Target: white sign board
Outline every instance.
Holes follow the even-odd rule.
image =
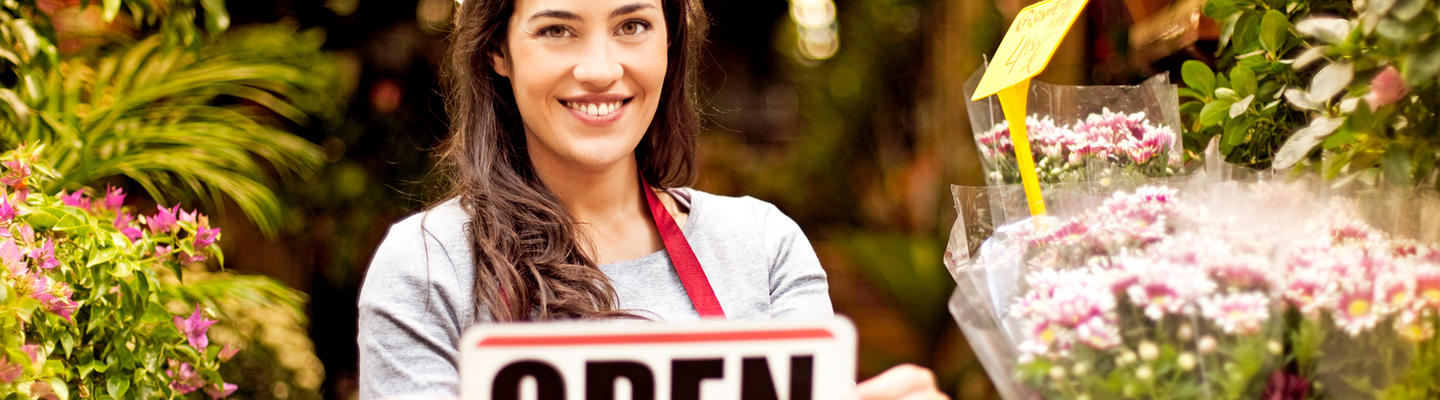
[[[818,321],[706,321],[683,323],[617,322],[577,322],[479,325],[468,330],[461,342],[461,399],[466,400],[819,400],[842,399],[853,390],[856,360],[856,337],[853,325],[845,318]]]

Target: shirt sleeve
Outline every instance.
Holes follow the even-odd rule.
[[[460,289],[463,285],[457,277],[454,263],[442,242],[423,229],[423,218],[412,217],[393,226],[379,247],[368,270],[359,299],[358,337],[360,400],[394,399],[455,399],[458,394],[458,345],[464,320],[468,320],[469,301]]]
[[[797,224],[773,205],[768,204],[762,213],[764,237],[774,254],[770,268],[770,295],[771,299],[770,314],[771,318],[813,319],[831,317],[833,312],[829,295],[827,277],[811,244]]]

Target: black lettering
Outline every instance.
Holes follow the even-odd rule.
[[[565,394],[564,381],[557,369],[545,362],[533,360],[522,360],[507,365],[498,372],[492,385],[491,398],[495,400],[519,400],[520,382],[526,377],[533,377],[536,382],[538,400],[565,400]]]
[[[755,357],[742,359],[741,400],[779,400],[771,372],[764,357]],[[789,395],[789,400],[813,400],[813,355],[791,356]]]
[[[628,380],[632,388],[632,400],[653,400],[655,396],[655,384],[652,372],[646,365],[640,363],[628,361],[614,361],[610,362],[588,362],[586,366],[586,400],[615,400],[615,383],[617,379],[624,378]]]
[[[813,364],[814,360],[812,355],[806,355],[800,356],[791,356],[790,381],[790,400],[809,400],[813,399],[813,381],[814,369]]]
[[[706,379],[717,379],[723,377],[723,359],[691,359],[687,360],[672,360],[671,400],[698,400],[700,392],[700,382]]]
[[[741,400],[779,400],[768,364],[765,357],[749,357],[743,359],[741,369]]]

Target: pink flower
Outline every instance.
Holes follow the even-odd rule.
[[[236,391],[237,387],[235,384],[229,383],[223,383],[220,385],[216,385],[210,386],[205,389],[206,394],[210,396],[212,399],[223,398],[232,394]]]
[[[46,239],[45,244],[40,248],[34,249],[29,253],[29,257],[38,262],[41,269],[51,269],[60,265],[59,261],[55,256],[55,249],[53,240]]]
[[[16,273],[16,267],[24,267],[23,254],[14,241],[8,239],[0,244],[0,260],[12,273]]]
[[[202,254],[191,254],[182,250],[179,255],[179,261],[183,264],[188,264],[202,262],[206,260],[206,256]]]
[[[194,248],[197,252],[214,243],[217,239],[220,232],[220,228],[212,228],[200,227],[197,232],[194,241]]]
[[[122,188],[114,187],[107,187],[106,195],[103,201],[103,206],[108,210],[116,212],[119,212],[124,202],[126,196]]]
[[[1269,317],[1269,308],[1270,300],[1261,293],[1253,292],[1246,292],[1212,296],[1200,300],[1200,304],[1203,315],[1222,328],[1226,334],[1253,334],[1259,332],[1263,324]]]
[[[209,327],[217,321],[204,318],[201,306],[197,303],[194,312],[187,318],[183,318],[179,316],[174,316],[174,323],[176,326],[187,339],[190,345],[198,351],[203,351],[208,345],[208,338],[206,334]]]
[[[120,211],[115,219],[113,224],[115,228],[119,229],[122,235],[123,235],[132,243],[140,240],[143,236],[143,231],[134,226],[131,225],[132,217],[127,213],[123,211]]]
[[[172,380],[170,387],[182,394],[186,394],[201,388],[205,385],[203,378],[189,363],[181,363],[173,359],[168,361],[170,367],[166,374],[173,379]]]
[[[1403,82],[1397,69],[1392,65],[1386,65],[1371,81],[1371,91],[1363,97],[1373,112],[1381,107],[1395,103],[1404,97],[1408,90]]]
[[[47,400],[58,400],[58,397],[50,383],[43,381],[38,381],[31,384],[30,387],[31,396],[36,399]]]
[[[157,213],[147,218],[146,222],[151,233],[159,234],[171,232],[178,227],[176,217],[176,212],[180,207],[177,205],[169,209],[167,209],[161,206],[157,206]]]
[[[1128,298],[1135,306],[1143,309],[1145,315],[1153,320],[1159,320],[1166,315],[1188,312],[1198,299],[1209,294],[1215,290],[1216,286],[1206,273],[1195,267],[1178,265],[1162,260],[1150,258],[1127,258],[1119,262],[1122,271],[1113,279],[1134,282],[1123,289]]]
[[[222,350],[218,354],[219,360],[223,362],[228,361],[234,357],[238,352],[239,348],[232,347],[228,344],[223,346]]]
[[[196,216],[198,215],[198,212],[194,211],[179,210],[179,221],[192,223],[192,224],[197,222]]]
[[[24,369],[23,365],[19,363],[10,363],[6,356],[0,355],[0,383],[9,383],[13,382],[20,377]]]
[[[25,185],[24,181],[31,173],[29,165],[18,160],[7,160],[2,163],[10,170],[2,177],[0,177],[0,183],[13,188],[21,190],[25,189]]]
[[[8,222],[14,219],[17,214],[15,209],[12,204],[10,204],[8,197],[0,196],[0,221]]]
[[[80,208],[88,210],[91,206],[89,198],[85,196],[83,192],[78,190],[67,195],[65,191],[62,190],[60,194],[63,203],[68,206]]]
[[[1418,298],[1417,304],[1424,305],[1440,309],[1440,266],[1432,265],[1420,268],[1416,273],[1415,278],[1416,291]]]
[[[71,320],[72,313],[78,308],[78,304],[71,300],[73,292],[67,283],[52,281],[38,271],[28,277],[30,296],[41,303],[47,310],[67,320]]]

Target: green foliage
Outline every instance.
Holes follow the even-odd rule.
[[[1213,138],[1220,136],[1220,151],[1229,162],[1257,168],[1269,167],[1279,146],[1295,127],[1305,122],[1305,113],[1284,106],[1281,98],[1285,89],[1299,86],[1303,79],[1283,57],[1301,45],[1291,20],[1311,12],[1335,10],[1348,5],[1348,1],[1209,0],[1203,9],[1206,15],[1222,22],[1221,56],[1217,62],[1224,69],[1217,73],[1200,61],[1187,61],[1182,67],[1182,78],[1188,88],[1180,91],[1182,99],[1181,112],[1190,122],[1183,141],[1191,157],[1196,159]]]
[[[0,349],[0,399],[15,393],[24,397],[71,398],[171,398],[182,395],[221,394],[235,389],[219,373],[222,364],[235,354],[231,344],[209,343],[209,315],[216,303],[234,297],[257,304],[279,304],[298,309],[298,295],[270,280],[215,275],[203,285],[189,285],[182,278],[187,268],[210,257],[220,258],[219,229],[210,227],[207,216],[166,207],[134,220],[123,206],[123,193],[112,191],[93,199],[84,192],[60,196],[36,190],[55,178],[53,170],[38,161],[45,150],[37,146],[13,151],[0,158],[4,163],[0,192],[0,227],[7,238],[0,241]]]
[[[309,175],[324,161],[319,147],[287,132],[284,122],[305,123],[310,110],[326,107],[318,95],[329,85],[327,76],[305,68],[325,63],[299,64],[237,41],[221,40],[219,34],[230,24],[221,0],[146,2],[110,0],[103,3],[107,18],[115,18],[123,6],[131,19],[160,31],[135,41],[123,41],[103,46],[90,53],[59,55],[54,31],[38,28],[49,24],[31,2],[8,3],[0,14],[0,55],[18,78],[14,87],[0,87],[0,144],[11,149],[22,143],[49,143],[39,157],[64,177],[48,183],[44,189],[70,188],[120,175],[134,181],[159,202],[168,196],[196,197],[213,208],[230,199],[266,233],[275,233],[284,209],[270,186],[271,171],[288,176]],[[292,53],[318,54],[319,42],[310,33],[288,45]],[[204,15],[206,31],[196,31],[195,14]],[[276,36],[251,33],[243,37],[264,39]]]
[[[1198,61],[1187,62],[1181,72],[1188,89],[1183,91],[1182,113],[1191,120],[1185,146],[1197,154],[1213,137],[1220,136],[1220,150],[1230,162],[1258,168],[1303,166],[1331,178],[1355,179],[1368,183],[1388,182],[1405,186],[1440,185],[1440,134],[1440,116],[1430,106],[1440,99],[1440,6],[1423,0],[1394,0],[1353,3],[1349,1],[1210,0],[1205,7],[1206,14],[1223,22],[1220,63],[1228,72],[1215,73]]]

